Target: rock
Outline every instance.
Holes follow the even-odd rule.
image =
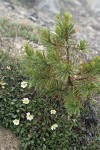
[[[15,133],[13,133],[9,130],[2,128],[0,128],[0,150],[19,150],[20,146],[20,142],[18,138],[13,134]]]
[[[33,21],[33,22],[37,22],[37,19],[35,17],[31,16],[29,16],[29,19]]]

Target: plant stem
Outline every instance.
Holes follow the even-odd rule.
[[[69,49],[67,47],[67,56],[66,57],[68,65],[70,61],[69,60]]]
[[[70,63],[70,59],[69,56],[70,58],[69,53],[69,47],[68,42],[67,40],[66,53],[67,51],[66,55],[66,59],[68,64]]]

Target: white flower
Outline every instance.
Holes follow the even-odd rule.
[[[77,75],[74,75],[75,80],[77,77]]]
[[[19,125],[19,121],[20,120],[17,119],[13,120],[14,125]]]
[[[2,89],[5,89],[5,86],[2,86]]]
[[[9,70],[11,70],[11,67],[9,66],[5,67]]]
[[[27,120],[31,121],[33,119],[33,115],[29,114],[31,113],[29,111],[26,116]]]
[[[7,83],[6,83],[2,81],[1,80],[0,85],[3,86],[7,85]]]
[[[24,81],[22,82],[21,83],[21,87],[23,88],[27,87],[27,83],[28,82]]]
[[[56,110],[51,110],[51,112],[50,110],[51,114],[56,114]]]
[[[0,84],[2,87],[3,90],[5,88],[5,84],[6,85],[8,84],[6,83],[2,81],[1,80]]]
[[[51,130],[55,130],[58,126],[58,124],[54,124],[51,126]]]
[[[27,98],[23,98],[22,102],[23,100],[23,104],[28,104],[30,100]]]
[[[28,117],[30,114],[30,112],[28,112],[27,115]]]

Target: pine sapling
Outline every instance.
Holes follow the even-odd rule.
[[[69,13],[64,13],[64,14],[63,18],[60,14],[57,14],[55,31],[51,31],[48,29],[43,29],[42,31],[41,42],[44,46],[44,50],[33,50],[33,49],[30,45],[26,45],[25,47],[25,51],[27,55],[25,57],[25,63],[27,71],[30,77],[30,82],[41,95],[47,98],[51,98],[52,100],[55,98],[59,101],[63,101],[64,105],[69,116],[79,116],[82,108],[84,107],[84,103],[91,100],[93,94],[99,92],[100,90],[99,76],[100,72],[100,58],[99,56],[92,59],[91,61],[87,62],[86,57],[86,56],[88,52],[88,45],[87,41],[83,40],[79,41],[77,40],[76,35],[77,30],[75,27],[74,20],[71,14]]]

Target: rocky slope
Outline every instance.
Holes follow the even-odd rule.
[[[30,25],[46,26],[52,29],[54,28],[55,17],[58,12],[62,13],[66,11],[68,11],[72,13],[75,19],[75,23],[76,22],[79,29],[79,31],[77,34],[78,38],[89,40],[88,41],[90,45],[90,49],[89,50],[91,54],[91,56],[98,55],[100,55],[99,45],[100,29],[99,22],[100,24],[100,4],[99,0],[92,0],[90,4],[90,1],[88,0],[63,0],[64,1],[56,0],[46,0],[42,1],[38,0],[24,0],[26,1],[20,0],[22,1],[16,0],[0,0],[0,18],[5,18],[18,23],[22,23]],[[16,45],[18,46],[17,51],[19,47],[20,48],[19,44],[23,45],[23,39],[21,39],[17,38],[17,44],[13,45],[16,47]],[[9,38],[7,39],[4,38],[4,40],[2,38],[2,34],[1,36],[0,34],[1,40],[2,43],[5,40],[8,40],[9,42]],[[10,37],[11,43],[15,42],[16,44],[16,41],[13,41]],[[26,42],[25,40],[24,44]]]

